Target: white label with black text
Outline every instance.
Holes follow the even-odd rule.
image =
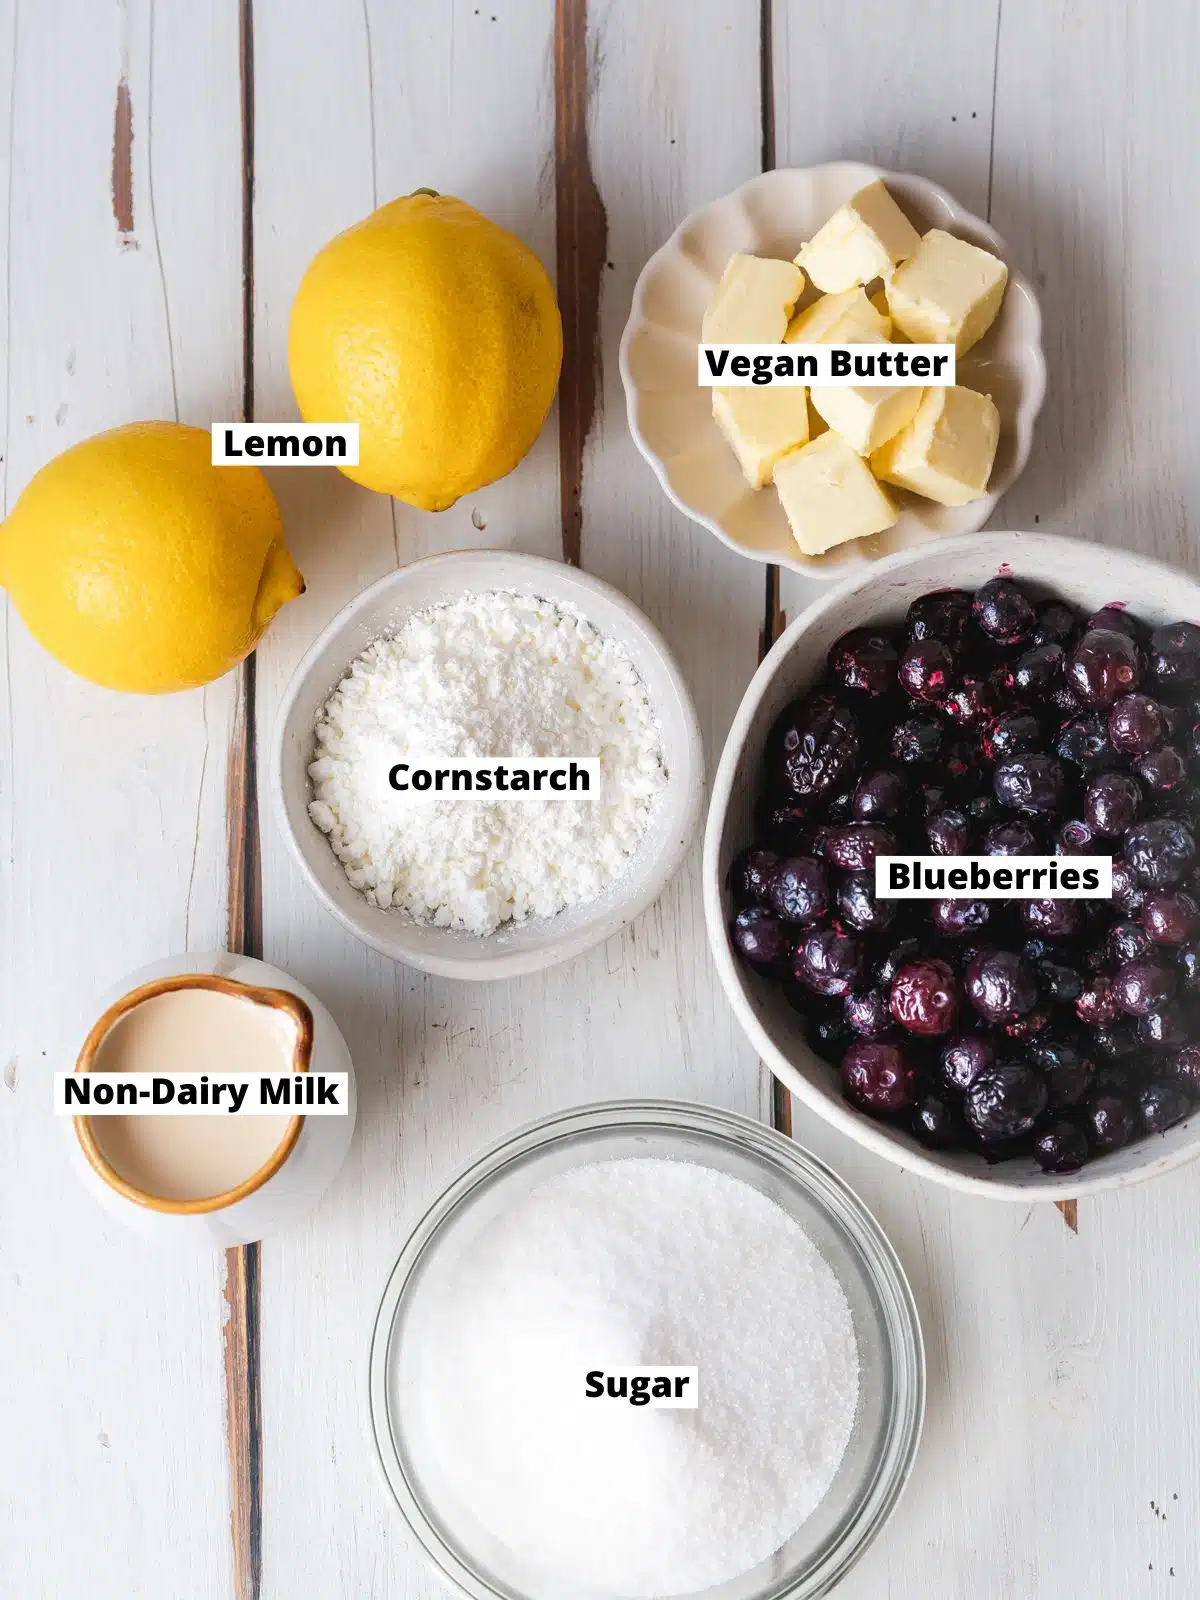
[[[232,422],[212,424],[212,465],[342,466],[359,464],[359,423],[279,423],[275,424]]]
[[[623,1366],[588,1371],[585,1376],[585,1398],[591,1400],[606,1399],[635,1406],[662,1409],[698,1409],[698,1368],[693,1366]]]
[[[703,387],[779,386],[860,387],[954,386],[956,380],[955,347],[951,344],[901,346],[878,344],[814,344],[766,345],[701,343],[698,348],[698,383]]]
[[[413,757],[393,765],[388,771],[388,787],[407,798],[446,793],[488,793],[492,795],[535,795],[545,798],[598,794],[603,770],[600,757]]]
[[[54,1111],[56,1115],[95,1116],[277,1115],[286,1110],[307,1116],[345,1116],[349,1110],[349,1074],[308,1072],[263,1074],[212,1071],[207,1073],[184,1072],[142,1073],[94,1072],[55,1072],[54,1077]]]
[[[1046,856],[918,856],[878,855],[875,861],[875,894],[882,899],[1112,899],[1112,857],[1096,855]]]

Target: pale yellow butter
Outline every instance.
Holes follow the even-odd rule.
[[[791,313],[805,286],[804,274],[791,262],[736,253],[728,263],[704,314],[701,338],[704,344],[777,344],[783,341]]]
[[[912,422],[871,456],[871,468],[877,477],[947,506],[964,504],[985,496],[998,444],[1000,421],[998,411],[990,397],[961,386],[927,388]]]
[[[919,384],[914,386],[856,387],[814,386],[810,392],[813,407],[831,428],[838,432],[861,456],[870,455],[909,423],[917,412],[923,391]]]
[[[797,545],[804,554],[819,555],[840,544],[881,531],[893,525],[898,515],[895,505],[860,456],[832,429],[776,462],[774,482]]]
[[[885,281],[887,300],[893,322],[916,343],[954,343],[958,356],[966,352],[988,331],[1000,308],[1007,281],[1007,267],[997,257],[942,230],[933,229],[924,235],[916,252]]]
[[[886,273],[913,254],[919,246],[920,236],[879,179],[864,187],[832,215],[811,240],[804,245],[794,260],[816,287],[828,293],[839,293],[857,285],[864,285]]]
[[[757,489],[769,484],[776,462],[788,452],[803,446],[809,440],[809,414],[805,386],[773,386],[714,388],[712,399],[714,417],[736,456],[748,483]]]
[[[831,343],[848,344],[886,341],[891,331],[890,317],[880,314],[860,286],[843,292],[821,296],[793,319],[786,331],[785,343]]]

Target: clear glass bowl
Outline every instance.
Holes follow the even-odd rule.
[[[442,1476],[418,1420],[419,1408],[404,1405],[415,1379],[411,1330],[430,1262],[462,1250],[517,1196],[559,1172],[600,1160],[650,1155],[704,1164],[746,1182],[782,1207],[804,1228],[838,1278],[852,1308],[860,1362],[860,1395],[853,1431],[834,1483],[817,1509],[774,1556],[736,1579],[677,1600],[804,1600],[830,1592],[891,1515],[908,1477],[919,1442],[925,1402],[925,1356],[915,1304],[898,1258],[871,1214],[833,1172],[790,1140],[747,1118],[714,1108],[667,1101],[637,1100],[586,1107],[541,1120],[489,1151],[456,1179],[422,1218],[393,1268],[376,1320],[370,1358],[371,1419],[378,1455],[388,1485],[414,1537],[437,1572],[455,1593],[475,1600],[610,1600],[598,1591],[579,1589],[519,1560],[477,1522]]]

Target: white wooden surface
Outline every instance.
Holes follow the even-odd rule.
[[[162,702],[123,701],[74,682],[4,613],[4,693],[0,695],[0,1442],[0,1593],[30,1600],[224,1598],[232,1593],[222,1409],[220,1264],[149,1255],[100,1219],[71,1187],[48,1106],[48,1077],[91,993],[153,955],[219,944],[224,924],[224,794],[234,683]],[[993,525],[1060,527],[1192,563],[1187,510],[1197,490],[1188,421],[1197,352],[1191,264],[1199,245],[1192,74],[1200,23],[1184,1],[1132,8],[1113,0],[897,0],[851,7],[772,0],[773,91],[779,165],[858,155],[928,174],[992,219],[1043,294],[1052,385],[1032,463]],[[462,1160],[510,1127],[560,1105],[627,1093],[682,1094],[767,1116],[771,1093],[717,991],[705,948],[695,863],[625,936],[567,968],[509,986],[457,986],[394,967],[345,938],[307,895],[263,817],[264,953],[321,992],[347,1031],[361,1075],[361,1130],[345,1173],[308,1226],[263,1248],[264,1593],[270,1600],[433,1597],[378,1487],[365,1440],[363,1362],[377,1295],[410,1222]],[[1197,1175],[1183,1172],[1116,1200],[1082,1203],[1077,1236],[1054,1210],[973,1203],[898,1175],[797,1110],[795,1132],[854,1182],[895,1239],[922,1305],[932,1380],[926,1443],[899,1515],[838,1593],[856,1600],[1080,1600],[1200,1594],[1192,1354],[1199,1345]],[[233,4],[0,0],[0,171],[5,506],[46,458],[88,432],[138,416],[231,417],[240,410],[241,202],[237,15]],[[463,195],[555,260],[553,0],[416,5],[370,0],[255,0],[254,408],[262,419],[294,416],[283,353],[287,313],[302,267],[326,239],[383,200],[423,184]],[[681,654],[714,756],[757,654],[764,577],[673,514],[627,440],[614,353],[639,265],[687,210],[749,178],[760,166],[759,6],[749,0],[693,0],[687,9],[591,0],[591,166],[608,214],[603,407],[586,454],[583,561],[643,604]],[[308,639],[349,596],[400,560],[474,542],[560,552],[554,420],[517,474],[433,519],[329,476],[276,474],[291,543],[310,585],[259,651],[260,751],[269,750],[275,704]],[[133,241],[119,238],[111,202],[113,106],[124,73],[133,107]],[[789,579],[782,602],[793,616],[805,592]]]

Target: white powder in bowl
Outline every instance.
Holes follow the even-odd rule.
[[[851,1311],[838,1280],[797,1221],[751,1186],[710,1167],[658,1158],[626,1158],[591,1164],[547,1179],[501,1213],[421,1293],[429,1298],[413,1326],[418,1378],[402,1404],[420,1408],[421,1428],[450,1490],[501,1544],[535,1569],[604,1596],[652,1597],[695,1593],[741,1575],[779,1550],[826,1495],[850,1439],[858,1396],[859,1364]],[[630,1365],[696,1366],[700,1404],[694,1411],[635,1407],[623,1400],[585,1397],[585,1374]]]
[[[378,907],[401,909],[420,921],[486,935],[509,921],[544,916],[593,900],[620,879],[642,839],[667,783],[655,711],[629,653],[577,612],[527,593],[493,590],[415,612],[394,635],[376,641],[353,663],[318,719],[310,816],[326,832],[350,882]],[[598,757],[602,768],[599,792],[587,795],[398,793],[388,785],[392,765],[413,759],[523,756]]]

